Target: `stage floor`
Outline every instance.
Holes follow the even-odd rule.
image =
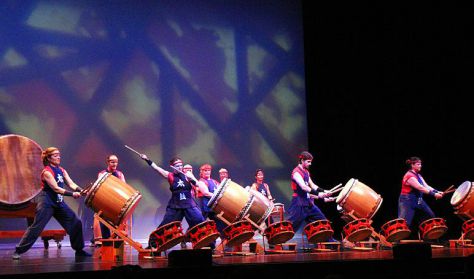
[[[408,278],[464,278],[468,275],[472,276],[468,263],[474,256],[474,248],[458,247],[454,248],[444,247],[431,249],[433,255],[428,259],[419,259],[403,260],[395,258],[391,248],[375,249],[364,251],[345,249],[338,251],[316,251],[298,247],[294,253],[274,254],[259,254],[245,253],[238,255],[213,255],[210,265],[193,266],[191,262],[197,258],[191,257],[181,266],[169,266],[169,253],[160,257],[144,259],[139,259],[137,251],[128,245],[125,246],[123,260],[119,261],[105,260],[99,258],[100,248],[87,247],[84,249],[94,255],[89,258],[76,259],[74,253],[68,243],[63,243],[61,249],[51,244],[48,250],[40,245],[36,245],[26,253],[21,255],[21,259],[15,261],[11,258],[14,248],[14,244],[3,244],[0,248],[0,276],[12,278],[36,278],[44,276],[50,278],[62,278],[79,272],[88,279],[97,278],[107,279],[113,273],[114,278],[121,278],[127,274],[141,273],[140,278],[156,278],[156,276],[191,276],[195,278],[235,278],[272,276],[268,278],[293,278],[296,273],[300,276],[315,274],[322,276],[317,278],[353,278],[357,273],[365,278],[398,278],[402,276]],[[178,244],[172,250],[180,250]]]

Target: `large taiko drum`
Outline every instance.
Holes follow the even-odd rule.
[[[381,230],[381,234],[385,237],[387,241],[391,242],[395,242],[406,238],[410,235],[411,231],[408,226],[406,220],[402,218],[398,218],[393,220],[389,221],[382,225]]]
[[[351,242],[353,242],[362,241],[366,239],[372,234],[373,230],[371,226],[371,221],[368,219],[364,218],[360,218],[352,221],[348,223],[343,227],[343,231],[346,239]]]
[[[114,176],[109,173],[103,173],[96,181],[88,191],[85,200],[85,204],[97,213],[101,212],[101,217],[115,225],[118,226],[129,218],[138,204],[142,196],[139,191],[135,190],[133,187]]]
[[[349,213],[353,214],[356,218],[364,218],[371,219],[379,209],[383,200],[379,194],[378,194],[368,186],[354,178],[351,178],[345,185],[342,190],[339,194],[335,202],[343,209],[343,213]]]
[[[241,186],[230,179],[226,178],[221,183],[217,190],[215,190],[213,194],[208,203],[208,207],[212,209],[216,214],[223,212],[222,217],[230,223],[240,220],[244,215],[244,209],[248,209],[246,207],[250,200],[250,193]]]
[[[268,239],[268,243],[274,245],[284,243],[294,237],[294,230],[291,222],[289,221],[279,221],[281,222],[276,222],[271,224],[265,229],[264,234],[267,238]]]
[[[270,200],[260,193],[256,191],[243,189],[243,187],[227,178],[223,180],[218,189],[214,193],[207,205],[217,214],[223,213],[222,217],[230,223],[241,220],[248,215],[251,221],[259,226],[269,216],[273,209],[273,204]]]
[[[220,234],[217,230],[215,221],[211,220],[207,220],[194,226],[188,230],[186,234],[187,238],[191,241],[193,249],[199,249],[205,247],[209,245],[218,238]]]
[[[465,221],[462,226],[462,230],[464,239],[467,239],[474,240],[474,219],[470,219],[470,220]]]
[[[21,209],[29,205],[33,198],[37,196],[41,191],[41,182],[40,173],[44,167],[41,158],[42,148],[34,141],[21,135],[9,134],[0,136],[0,168],[1,172],[0,179],[0,209],[13,210]]]
[[[185,238],[181,225],[181,221],[175,221],[161,226],[151,233],[149,237],[149,247],[156,248],[157,252],[161,252],[169,249],[173,247],[182,242]]]
[[[263,222],[269,217],[273,210],[274,206],[273,202],[269,200],[269,199],[259,192],[249,188],[249,192],[251,196],[249,203],[245,206],[249,209],[244,212],[243,218],[248,214],[250,220],[254,223],[259,225]]]
[[[445,234],[448,229],[448,228],[444,219],[440,218],[433,218],[426,220],[419,225],[419,231],[420,239],[425,240],[433,240],[438,239],[443,235]]]
[[[334,232],[331,226],[330,221],[326,220],[317,220],[306,225],[303,230],[307,236],[308,242],[313,243],[315,243],[324,242],[328,240],[333,236]]]
[[[470,181],[465,181],[456,189],[451,198],[451,205],[454,207],[455,211],[454,213],[464,220],[468,220],[469,219],[474,218],[474,187]]]

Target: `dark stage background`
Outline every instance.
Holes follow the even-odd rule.
[[[407,169],[403,162],[410,156],[420,156],[423,161],[422,173],[429,184],[442,191],[451,185],[458,186],[466,180],[473,180],[473,135],[472,130],[473,54],[473,4],[459,5],[446,1],[437,4],[425,1],[402,4],[398,2],[364,4],[365,1],[355,3],[319,2],[304,1],[305,57],[308,107],[309,141],[310,150],[316,155],[313,165],[313,177],[323,186],[345,183],[350,178],[357,178],[383,196],[382,206],[374,218],[374,227],[379,228],[384,223],[397,217],[397,202],[402,177]],[[462,220],[456,216],[450,202],[452,193],[440,200],[426,198],[437,216],[447,219],[449,230],[446,238],[460,238]],[[338,215],[333,206],[322,205],[335,221]]]

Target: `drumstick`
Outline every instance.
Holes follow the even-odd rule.
[[[186,175],[184,172],[171,165],[170,166],[170,167],[184,175]]]
[[[332,192],[333,191],[343,185],[340,183],[339,184],[332,188],[333,189],[328,190],[328,192]]]
[[[445,194],[451,193],[455,191],[455,189],[451,189],[446,191],[442,192]]]
[[[328,192],[332,194],[339,192],[343,190],[343,188],[341,188],[331,191]]]
[[[125,147],[138,155],[141,156],[142,154],[132,148],[127,145],[125,145]]]
[[[450,189],[451,191],[454,186],[455,185],[453,185],[450,186],[442,192],[446,192],[444,193],[448,192],[449,194]]]

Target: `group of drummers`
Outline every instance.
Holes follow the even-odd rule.
[[[205,247],[216,248],[216,241],[220,236],[222,247],[237,247],[255,236],[255,232],[259,231],[271,246],[278,245],[290,240],[303,224],[307,239],[309,243],[335,242],[331,223],[317,205],[315,199],[336,203],[347,223],[344,227],[345,240],[351,242],[361,241],[375,234],[389,241],[398,241],[409,236],[413,226],[413,219],[417,213],[424,221],[419,225],[420,239],[438,239],[447,229],[444,219],[437,218],[423,198],[426,194],[438,200],[455,189],[439,191],[428,185],[420,173],[422,165],[421,158],[412,157],[407,160],[408,170],[403,177],[397,218],[383,225],[381,235],[376,234],[371,225],[371,220],[381,205],[382,198],[368,186],[354,178],[343,186],[339,185],[329,190],[322,189],[313,182],[309,171],[313,158],[311,153],[304,151],[298,155],[298,163],[291,173],[292,200],[286,212],[283,204],[275,203],[269,187],[264,181],[264,170],[258,169],[255,174],[255,183],[245,188],[229,179],[228,170],[220,169],[220,183],[211,178],[212,167],[209,163],[200,166],[200,179],[194,176],[192,166],[184,163],[180,157],[174,157],[169,162],[171,172],[158,165],[143,154],[135,152],[153,169],[168,181],[171,194],[163,219],[155,231],[150,234],[147,248],[159,252],[165,251],[181,243],[191,242],[193,250]],[[118,159],[114,154],[107,157],[107,168],[99,173],[97,181],[90,187],[83,189],[77,185],[60,165],[60,153],[57,147],[49,147],[41,153],[44,169],[41,174],[42,188],[34,221],[16,247],[13,258],[17,259],[32,246],[51,217],[55,217],[70,236],[71,246],[76,252],[76,256],[91,256],[83,250],[84,244],[81,222],[64,201],[64,196],[80,197],[86,195],[85,204],[94,210],[101,223],[95,222],[95,232],[103,238],[114,237],[106,227],[127,231],[126,225],[141,197],[140,193],[126,183],[123,173],[117,169]],[[457,214],[467,221],[463,225],[463,236],[474,237],[473,206],[469,198],[474,190],[470,182],[466,182],[456,190],[451,201]],[[188,224],[188,230],[184,234],[181,223],[184,218]],[[74,191],[66,190],[66,185]]]
[[[255,175],[255,183],[245,189],[224,176],[220,183],[210,177],[212,168],[208,163],[200,166],[200,179],[195,178],[189,165],[185,166],[180,158],[174,158],[169,162],[174,172],[168,172],[151,161],[142,153],[141,158],[168,180],[172,194],[163,220],[150,237],[150,246],[163,251],[178,242],[166,243],[166,239],[179,235],[181,219],[185,218],[190,226],[185,239],[192,242],[194,248],[200,248],[208,245],[215,249],[215,238],[221,237],[223,245],[236,246],[252,238],[256,229],[266,238],[270,246],[284,243],[292,238],[304,223],[304,232],[309,243],[338,242],[333,236],[334,232],[329,221],[317,205],[315,199],[331,202],[336,201],[338,207],[347,223],[344,227],[344,242],[357,242],[372,237],[380,239],[385,243],[392,243],[409,237],[415,226],[413,222],[415,215],[419,215],[421,221],[418,228],[419,238],[426,241],[438,239],[448,230],[444,218],[437,218],[424,199],[424,194],[439,199],[455,190],[451,187],[441,192],[428,185],[420,173],[422,165],[421,159],[417,157],[407,158],[408,169],[402,180],[401,193],[399,199],[398,218],[385,223],[379,235],[371,226],[372,219],[382,203],[382,197],[366,185],[356,179],[352,179],[343,186],[341,184],[329,190],[322,189],[313,182],[309,171],[313,158],[311,153],[304,151],[298,155],[298,164],[291,173],[292,201],[286,213],[288,219],[284,220],[284,204],[274,203],[269,187],[264,181],[264,170],[258,169]],[[466,208],[461,208],[461,199],[473,190],[469,181],[458,188],[451,201],[460,216],[467,220],[463,226],[463,235],[471,239],[474,235],[474,223],[470,205]],[[277,222],[272,216],[281,216]],[[333,195],[339,192],[338,197]]]

